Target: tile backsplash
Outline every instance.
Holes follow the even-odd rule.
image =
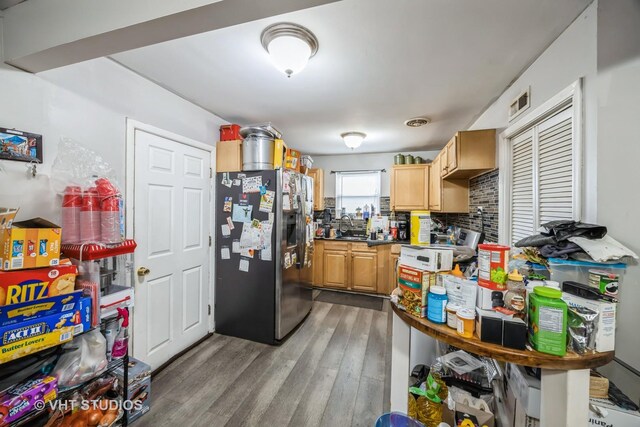
[[[499,171],[495,170],[473,178],[470,181],[470,188],[469,213],[433,213],[432,216],[436,218],[448,226],[453,225],[477,231],[481,231],[481,217],[477,213],[477,207],[482,206],[484,210],[485,241],[498,242],[498,212],[499,180]]]

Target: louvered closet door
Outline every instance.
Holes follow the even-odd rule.
[[[534,201],[535,201],[533,184],[534,180],[533,130],[529,130],[512,140],[512,178],[511,201],[511,241],[514,243],[523,238],[532,235],[534,230]]]
[[[539,167],[538,188],[539,200],[538,204],[539,214],[539,224],[543,224],[549,221],[563,219],[573,219],[574,213],[573,174],[574,168],[572,114],[572,109],[567,109],[542,122],[538,127],[538,161]]]

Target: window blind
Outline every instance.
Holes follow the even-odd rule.
[[[564,110],[534,125],[511,140],[511,155],[512,165],[510,203],[510,216],[511,220],[510,235],[512,244],[525,237],[534,234],[540,225],[552,220],[573,219],[575,194],[574,167],[573,110],[570,106]]]
[[[336,209],[339,214],[344,206],[346,213],[355,213],[357,207],[362,208],[366,205],[374,205],[379,213],[380,203],[380,185],[381,175],[380,171],[372,171],[368,172],[336,172]]]

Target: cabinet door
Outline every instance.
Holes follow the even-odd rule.
[[[441,168],[442,156],[438,154],[431,164],[430,173],[429,205],[429,210],[434,211],[440,211],[441,207],[441,193],[442,189],[441,174]]]
[[[457,161],[458,143],[458,139],[457,135],[451,139],[447,145],[446,156],[446,170],[447,174],[453,172],[458,166]]]
[[[316,169],[309,169],[308,175],[312,177],[314,181],[314,186],[313,203],[315,211],[319,211],[324,209],[324,174],[322,169]]]
[[[428,165],[409,165],[405,166],[394,166],[391,181],[392,184],[391,193],[392,210],[427,210],[429,205],[428,196],[428,188],[429,178],[428,173],[429,169]]]
[[[322,287],[324,282],[323,278],[324,250],[323,245],[321,241],[315,240],[314,243],[313,267],[313,285],[315,286]]]
[[[377,253],[355,252],[351,252],[351,287],[353,290],[364,291],[374,293],[377,291],[377,262],[378,260]]]
[[[340,288],[348,288],[348,253],[343,251],[325,250],[323,258],[323,281],[325,286]]]
[[[389,295],[397,285],[397,267],[399,256],[399,254],[395,254],[391,253],[389,259],[389,265],[387,283],[387,290],[384,294]]]

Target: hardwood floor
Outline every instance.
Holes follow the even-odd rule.
[[[171,364],[153,379],[151,411],[133,425],[139,426],[332,426],[373,426],[377,417],[389,410],[391,326],[388,301],[384,302],[383,311],[320,302],[316,301],[307,320],[283,345],[276,347],[215,334]]]

